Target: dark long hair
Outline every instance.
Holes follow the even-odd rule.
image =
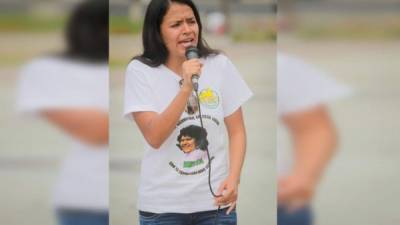
[[[207,139],[207,131],[203,128],[199,126],[194,125],[190,125],[190,126],[184,128],[180,130],[180,133],[177,138],[178,143],[177,146],[179,148],[182,150],[180,144],[181,138],[184,136],[190,137],[195,139],[195,144],[197,149],[198,148],[203,151],[205,151],[208,147],[209,143]]]
[[[217,54],[220,52],[210,48],[206,42],[202,37],[202,24],[200,18],[199,13],[194,3],[190,0],[152,0],[148,6],[146,11],[143,28],[142,36],[143,50],[142,54],[134,57],[133,59],[136,59],[152,67],[156,67],[160,65],[165,63],[168,57],[168,52],[167,48],[164,43],[161,34],[160,27],[164,17],[168,10],[172,2],[186,5],[190,7],[193,12],[199,27],[199,34],[197,48],[198,48],[200,57],[206,57],[210,55]]]
[[[67,44],[67,48],[65,54],[63,54],[65,57],[74,58],[90,61],[108,61],[108,0],[87,0],[77,5],[73,10],[71,15],[68,20],[65,32],[65,36]]]

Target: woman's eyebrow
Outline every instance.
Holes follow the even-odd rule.
[[[195,17],[193,16],[190,17],[182,19],[172,19],[169,21],[167,22],[171,24],[176,23],[180,23],[184,21],[185,20],[195,20]]]
[[[179,23],[182,23],[184,21],[182,19],[176,20],[172,19],[168,21],[167,20],[167,24],[171,25]]]

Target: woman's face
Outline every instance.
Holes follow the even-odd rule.
[[[195,149],[195,139],[189,136],[182,136],[180,139],[180,140],[179,144],[181,148],[184,153],[189,153]]]
[[[199,29],[196,19],[192,10],[188,5],[176,3],[172,2],[161,24],[160,31],[161,29],[161,35],[169,53],[169,57],[184,58],[186,49],[190,46],[197,46]]]

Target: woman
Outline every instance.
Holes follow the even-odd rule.
[[[132,60],[128,66],[126,74],[124,115],[134,119],[145,139],[145,153],[142,163],[138,205],[141,225],[168,221],[176,225],[192,225],[213,224],[218,213],[218,224],[236,224],[236,214],[235,209],[241,170],[245,156],[246,138],[241,106],[252,94],[236,69],[227,57],[208,47],[202,38],[202,27],[198,11],[191,0],[154,0],[149,3],[145,17],[143,31],[143,53]],[[182,130],[193,125],[203,128],[207,131],[201,135],[207,137],[203,144],[210,153],[207,162],[184,163],[188,156],[176,143]],[[200,58],[186,60],[185,53],[186,49],[192,46],[198,47]],[[191,78],[194,73],[200,76],[198,93],[194,92]],[[197,98],[199,107],[191,107],[192,110],[187,110],[187,103],[193,97]],[[229,151],[225,148],[223,139],[224,129],[225,124],[229,138]],[[210,165],[212,170],[209,184]],[[195,129],[202,133],[204,129]],[[219,206],[223,210],[217,210]]]

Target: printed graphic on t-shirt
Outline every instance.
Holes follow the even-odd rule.
[[[190,115],[192,115],[198,112],[199,109],[197,97],[192,93],[192,94],[189,98],[187,102],[186,109],[185,107],[185,112],[189,114]]]
[[[185,158],[183,162],[183,168],[191,168],[195,166],[201,165],[205,163],[207,157],[207,153],[206,151],[208,147],[207,132],[204,128],[195,125],[191,125],[180,130],[180,133],[177,139],[178,143],[177,142],[177,147],[185,154]]]
[[[192,121],[200,121],[199,108],[199,101],[201,106],[213,110],[219,106],[219,97],[216,91],[209,87],[200,91],[198,100],[194,91],[187,101],[187,103],[185,111],[187,116],[180,119],[177,124],[177,129],[180,129],[177,138],[177,150],[180,154],[173,160],[168,163],[175,171],[181,175],[194,175],[202,173],[209,168],[209,158],[207,153],[209,142],[207,135],[208,133],[206,129],[198,125],[194,125]],[[219,120],[214,116],[202,114],[201,117],[202,121],[212,121],[213,125],[218,127],[220,124]],[[215,158],[210,154],[210,162]],[[179,84],[182,85],[182,80]]]
[[[190,115],[192,115],[198,112],[199,111],[198,100],[194,92],[192,92],[192,93],[188,100],[186,105],[185,112]],[[180,86],[182,87],[183,83],[183,79],[179,81]]]
[[[201,91],[199,95],[200,103],[202,105],[208,108],[213,109],[217,108],[219,104],[219,97],[217,93],[213,90],[210,88],[206,88]]]
[[[205,171],[208,167],[208,160],[207,151],[209,143],[207,139],[207,131],[203,128],[199,126],[195,125],[190,125],[181,129],[179,134],[177,138],[177,143],[176,145],[183,155],[182,159],[183,159],[180,163],[176,163],[170,162],[170,166],[182,175],[193,175],[201,173]]]
[[[204,172],[209,168],[210,162],[212,162],[214,158],[210,152],[210,161],[207,152],[209,145],[209,140],[207,137],[208,133],[206,129],[194,124],[183,126],[186,122],[198,120],[200,119],[200,115],[195,116],[188,116],[183,118],[177,123],[177,127],[183,127],[179,132],[176,139],[177,143],[176,144],[178,155],[175,159],[169,162],[170,167],[175,170],[178,174],[183,175],[193,175],[200,174]],[[202,115],[202,119],[204,123],[208,123],[204,121],[209,121],[216,126],[221,125],[218,119],[209,115]]]

